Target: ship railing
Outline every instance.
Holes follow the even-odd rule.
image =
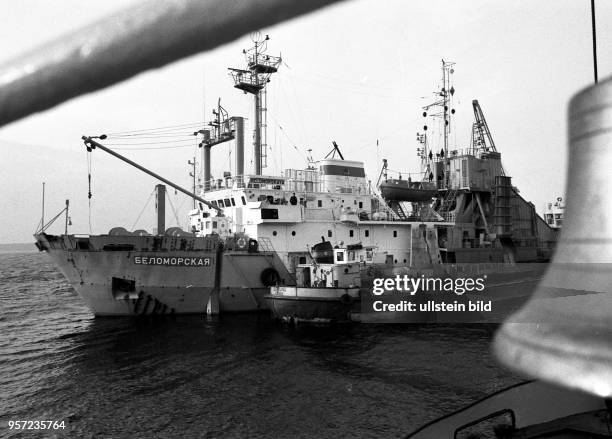
[[[402,172],[395,170],[387,169],[387,178],[384,180],[387,181],[393,179],[403,180],[407,180],[412,183],[421,182],[427,182],[427,177],[428,179],[429,172],[425,171],[411,172]]]
[[[441,215],[443,219],[443,221],[448,222],[455,222],[456,218],[456,216],[454,212],[446,212]]]
[[[212,179],[203,181],[198,187],[200,187],[206,192],[216,190],[245,188],[245,176],[241,175],[235,176],[228,175],[221,179]]]
[[[471,156],[478,157],[479,150],[472,148],[457,148],[448,151],[448,156],[443,156],[439,153],[435,153],[433,157],[433,161],[436,162],[444,161],[448,158],[455,158],[463,156]]]
[[[468,276],[481,275],[489,273],[495,273],[525,271],[529,271],[533,270],[532,264],[514,264],[501,262],[497,263],[491,262],[485,263],[468,263],[446,264],[444,267],[446,274],[453,276]]]

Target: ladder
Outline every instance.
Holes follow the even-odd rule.
[[[399,219],[403,221],[407,220],[407,216],[399,201],[394,200],[390,200],[389,202],[388,200],[388,205],[392,211],[396,214]]]
[[[445,217],[450,211],[457,198],[458,191],[457,189],[449,188],[446,192],[438,210],[438,212],[441,216]]]

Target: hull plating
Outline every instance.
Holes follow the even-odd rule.
[[[48,236],[37,236],[37,241],[49,254],[67,279],[94,314],[98,316],[119,316],[124,315],[205,313],[212,294],[218,287],[219,311],[224,312],[256,311],[268,308],[263,296],[269,292],[269,285],[264,285],[265,278],[261,273],[273,271],[277,273],[279,282],[291,282],[291,277],[276,255],[268,253],[252,253],[236,251],[220,252],[221,266],[217,285],[215,279],[219,261],[216,251],[192,250],[179,250],[181,246],[174,250],[168,250],[168,246],[156,250],[122,250],[120,246],[110,250],[100,250],[96,248],[84,250],[68,245],[68,240],[47,240]]]

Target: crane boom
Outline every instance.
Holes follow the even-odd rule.
[[[89,150],[98,148],[108,153],[133,166],[142,171],[167,184],[177,190],[206,205],[220,213],[222,216],[223,210],[217,206],[189,191],[164,178],[157,174],[142,166],[106,147],[89,136],[82,136],[82,139]]]
[[[477,141],[482,149],[487,147],[493,151],[497,153],[497,150],[490,131],[483,112],[477,99],[472,101],[475,119],[474,126],[474,131],[478,138],[474,140],[476,144]]]

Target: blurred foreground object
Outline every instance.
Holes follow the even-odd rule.
[[[534,295],[524,308],[509,318],[498,334],[494,346],[497,357],[510,368],[537,378],[604,397],[612,397],[612,202],[612,78],[579,92],[571,101],[569,108],[569,166],[566,193],[566,215],[560,239],[552,263]]]
[[[86,26],[47,45],[38,48],[24,56],[0,65],[0,127],[36,112],[50,108],[71,98],[109,86],[143,72],[232,41],[252,31],[270,26],[339,1],[331,0],[150,0]]]

